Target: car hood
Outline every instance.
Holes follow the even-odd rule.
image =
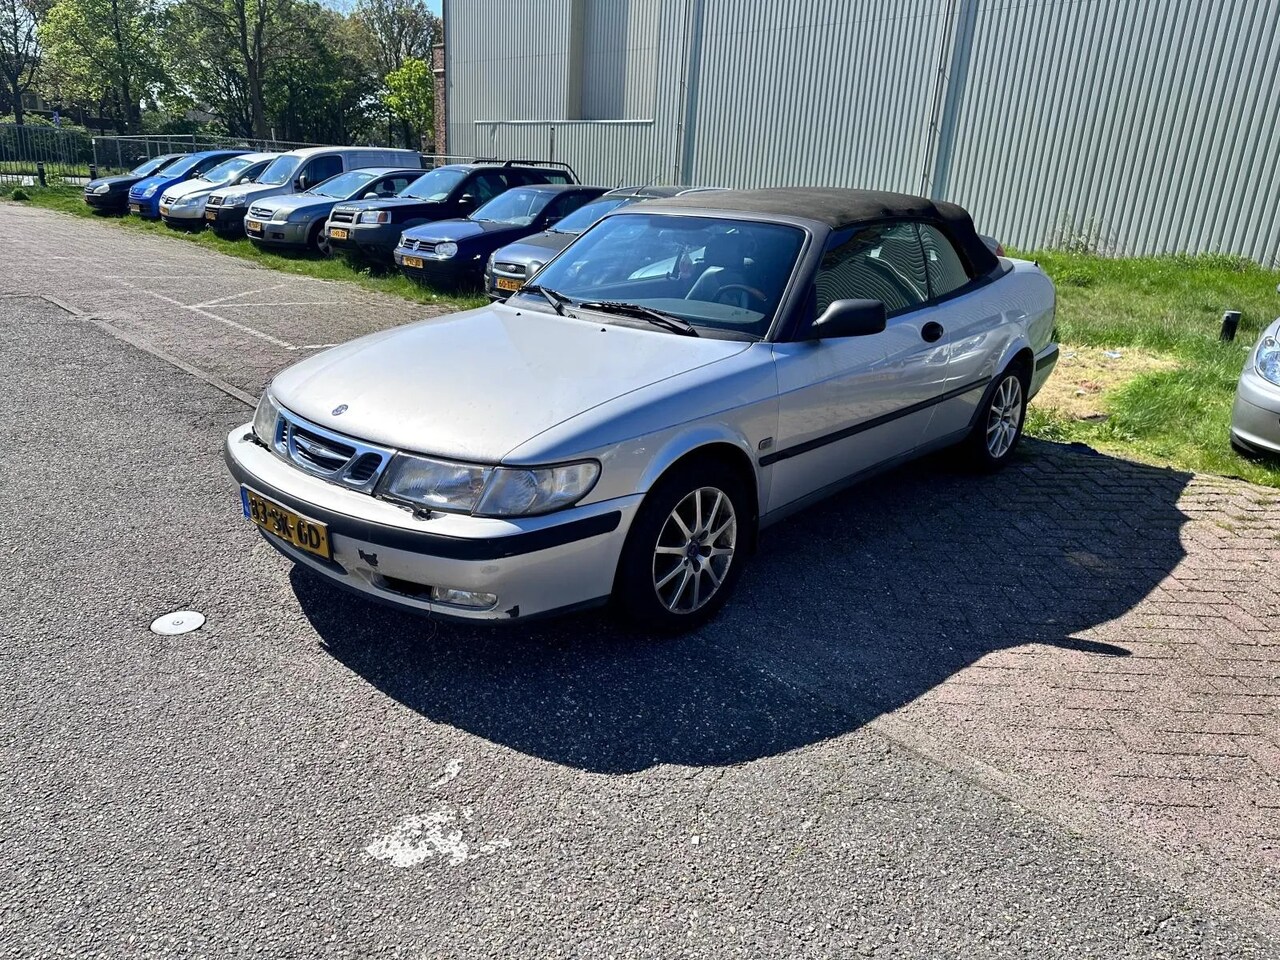
[[[255,184],[241,184],[223,189],[221,188],[213,191],[224,197],[224,203],[226,198],[236,197],[243,198],[247,202],[251,202],[259,198],[288,194],[288,184],[274,185]]]
[[[163,191],[164,188],[170,184],[176,182],[173,178],[166,177],[162,175],[154,175],[137,181],[130,188],[130,193],[140,196],[149,188],[155,186],[157,194]]]
[[[507,224],[471,220],[463,218],[439,221],[413,228],[406,232],[406,236],[416,239],[438,242],[447,241],[461,241],[487,234],[493,235],[505,232],[517,232],[520,228]]]
[[[441,206],[440,202],[403,197],[389,197],[372,200],[358,200],[341,202],[338,206],[344,211],[349,210],[361,211],[368,210],[381,210],[399,207],[413,206],[424,207]]]
[[[295,194],[273,197],[261,205],[272,212],[284,211],[291,213],[303,210],[326,210],[332,207],[337,201],[331,198]]]
[[[126,174],[99,178],[91,181],[86,185],[86,189],[90,189],[105,184],[114,188],[127,188],[138,182],[141,178]]]
[[[437,318],[375,334],[321,353],[285,370],[274,379],[271,392],[285,408],[317,424],[359,439],[411,451],[475,462],[499,462],[511,451],[552,427],[625,394],[741,353],[749,343],[706,338],[689,338],[657,330],[617,326],[498,304]]]
[[[207,195],[222,188],[222,185],[194,178],[189,180],[176,183],[162,191],[162,195],[174,200],[190,198],[199,195]]]
[[[576,235],[546,231],[506,245],[495,253],[495,260],[502,260],[518,263],[526,263],[533,261],[546,262],[575,239]]]

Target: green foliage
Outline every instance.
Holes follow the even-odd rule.
[[[13,189],[10,195],[10,199],[17,201],[29,201],[31,198],[29,194],[23,188],[19,187]]]
[[[52,82],[71,99],[92,103],[105,103],[123,132],[136,132],[141,126],[142,103],[160,99],[170,84],[161,43],[161,27],[165,17],[160,0],[57,0],[46,15],[39,32]]]
[[[1229,425],[1236,383],[1249,349],[1261,331],[1280,311],[1279,274],[1247,259],[1219,254],[1177,255],[1140,258],[1114,258],[1057,251],[1030,253],[1056,282],[1058,295],[1057,326],[1065,351],[1074,346],[1147,349],[1176,362],[1174,367],[1139,374],[1102,398],[1109,417],[1102,421],[1076,421],[1054,412],[1033,409],[1028,418],[1028,433],[1054,440],[1076,440],[1132,456],[1194,470],[1241,476],[1259,483],[1280,487],[1280,462],[1242,459],[1229,445]],[[1222,313],[1229,308],[1243,313],[1236,342],[1218,341]]]
[[[434,77],[429,64],[424,59],[408,58],[401,67],[387,74],[385,81],[386,93],[384,99],[388,107],[395,116],[410,126],[420,137],[428,135],[434,129]]]

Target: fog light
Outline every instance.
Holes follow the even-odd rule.
[[[431,589],[431,601],[452,605],[476,609],[486,609],[496,606],[497,602],[496,594],[436,586]]]

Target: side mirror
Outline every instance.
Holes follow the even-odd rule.
[[[882,301],[859,299],[835,300],[814,323],[803,339],[814,340],[872,335],[886,330],[886,308]]]
[[[380,199],[381,195],[373,191],[371,191],[364,194],[361,198],[363,200],[373,200]]]
[[[463,207],[471,207],[476,205],[476,198],[470,194],[464,194],[459,199],[459,205]]]
[[[295,189],[301,191],[305,191],[310,185],[309,179],[306,175],[302,175],[295,180],[294,183]]]

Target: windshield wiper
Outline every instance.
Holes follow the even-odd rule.
[[[639,304],[611,301],[587,301],[576,304],[579,308],[595,310],[599,312],[617,314],[641,319],[678,334],[695,337],[700,336],[695,327],[679,317]]]
[[[572,303],[572,299],[552,289],[535,284],[523,286],[520,291],[541,294],[553,308],[558,315],[566,316],[565,305]]]

